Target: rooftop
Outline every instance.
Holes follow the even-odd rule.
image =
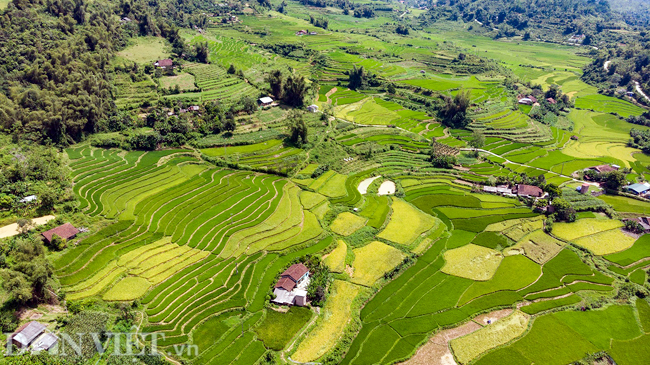
[[[42,233],[42,234],[47,240],[51,242],[54,234],[66,240],[71,238],[78,234],[79,230],[69,223],[64,224]]]
[[[21,344],[21,347],[25,347],[29,345],[33,341],[42,333],[46,330],[46,326],[36,321],[32,321],[23,325],[16,331],[12,337],[12,340],[17,342]]]

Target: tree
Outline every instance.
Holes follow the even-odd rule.
[[[32,286],[26,276],[22,273],[9,270],[2,271],[3,281],[2,285],[4,289],[15,303],[22,305],[26,303],[32,299]]]
[[[290,137],[291,142],[299,146],[303,144],[308,142],[308,127],[303,118],[303,113],[296,111],[292,111],[288,118],[288,126]]]
[[[65,248],[66,246],[66,240],[55,234],[54,234],[50,243],[50,246],[54,249],[59,251]]]
[[[286,80],[283,91],[283,100],[285,104],[295,107],[302,107],[304,104],[304,98],[308,90],[304,76],[296,75],[289,75]]]
[[[638,222],[634,220],[626,220],[624,221],[625,227],[625,229],[634,233],[643,233],[644,229],[642,225]]]
[[[199,62],[204,63],[208,63],[209,51],[208,43],[206,42],[199,42],[195,44],[195,52],[196,58]],[[232,65],[230,66],[234,68]]]
[[[444,124],[449,127],[461,129],[465,127],[469,124],[469,120],[466,115],[467,110],[470,104],[470,90],[465,91],[461,90],[452,98],[444,96],[445,104],[440,112],[440,116]]]
[[[20,233],[23,234],[27,233],[32,225],[32,221],[33,220],[29,219],[22,218],[17,220],[17,224],[19,228]]]
[[[453,167],[457,162],[455,156],[449,155],[434,155],[431,160],[434,167],[449,169],[453,168]]]
[[[626,183],[625,175],[620,171],[613,171],[605,174],[604,179],[606,187],[611,190],[617,191],[621,189]]]
[[[224,131],[228,131],[231,132],[235,130],[237,125],[234,117],[233,113],[229,112],[226,115],[225,120],[222,127]]]
[[[227,68],[227,73],[230,74],[234,74],[236,73],[236,69],[234,65],[232,64],[231,63],[228,69]]]
[[[556,185],[554,184],[548,184],[544,186],[543,190],[549,194],[549,198],[552,199],[562,196],[562,192],[560,188]]]
[[[362,66],[357,68],[356,65],[353,65],[353,69],[348,72],[349,79],[348,86],[351,90],[356,90],[365,87],[365,82],[364,67]]]
[[[471,146],[478,149],[483,147],[485,143],[485,138],[484,134],[483,134],[477,130],[475,130],[472,134],[472,138],[469,143],[470,145]]]
[[[282,88],[283,84],[282,73],[280,70],[274,70],[268,75],[266,80],[269,84],[271,93],[277,101],[282,98]]]
[[[386,91],[390,94],[395,94],[396,90],[395,85],[393,83],[389,83],[386,88]]]
[[[575,221],[576,217],[576,213],[575,209],[571,206],[569,202],[562,198],[555,198],[552,203],[552,205],[554,208],[558,219],[564,221],[571,222]]]

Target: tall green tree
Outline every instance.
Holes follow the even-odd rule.
[[[308,91],[308,88],[304,76],[292,74],[288,76],[284,85],[283,92],[283,100],[285,104],[295,107],[302,107],[304,104],[304,99]]]
[[[282,73],[280,70],[273,70],[267,77],[266,81],[269,83],[271,93],[277,101],[282,98],[283,84],[283,80]]]
[[[308,127],[303,117],[303,113],[295,110],[291,112],[288,118],[288,126],[290,137],[291,142],[299,146],[303,144],[308,142]]]

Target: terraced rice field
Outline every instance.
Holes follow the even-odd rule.
[[[276,139],[271,140],[254,144],[239,146],[226,146],[202,149],[201,152],[207,156],[225,159],[237,164],[251,167],[255,169],[264,170],[286,174],[294,170],[300,164],[304,161],[305,155],[304,151],[300,149],[292,147],[285,147],[281,141]]]
[[[195,82],[197,86],[201,91],[197,93],[171,95],[169,98],[191,100],[198,103],[209,101],[218,101],[226,106],[239,101],[244,97],[249,97],[256,99],[259,94],[257,89],[241,79],[226,73],[226,69],[217,65],[205,64],[188,64],[184,69],[195,77]]]
[[[122,300],[142,297],[148,324],[146,330],[164,333],[167,337],[161,345],[165,347],[187,342],[191,333],[206,319],[237,309],[247,308],[250,313],[241,318],[242,326],[250,328],[259,320],[265,302],[266,290],[274,281],[276,274],[294,258],[306,253],[319,251],[331,244],[330,240],[316,241],[323,231],[316,217],[301,206],[298,187],[276,176],[221,169],[201,163],[181,150],[121,153],[82,147],[70,152],[75,179],[75,192],[81,200],[81,208],[89,214],[117,219],[115,223],[85,239],[55,262],[55,270],[70,299],[101,295],[108,300]],[[223,363],[223,356],[235,357],[244,352],[251,358],[259,358],[266,351],[250,332],[234,341],[239,332],[230,331],[203,350],[196,363]],[[294,252],[280,257],[277,252],[291,247]],[[235,353],[223,352],[225,348],[237,349]]]

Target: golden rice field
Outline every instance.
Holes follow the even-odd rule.
[[[478,281],[485,281],[490,279],[494,275],[498,268],[503,256],[500,252],[489,248],[472,244],[469,244],[458,248],[446,251],[444,254],[445,263],[441,270],[445,273]]]
[[[344,236],[348,236],[365,226],[368,219],[361,217],[349,212],[340,213],[332,223],[330,227],[332,231],[340,235]]]
[[[353,264],[354,272],[351,279],[355,283],[367,286],[371,286],[386,273],[402,262],[405,256],[400,250],[388,245],[377,241],[373,241],[365,246],[353,250],[355,258]]]
[[[345,269],[345,261],[347,253],[347,246],[345,242],[340,239],[337,243],[337,247],[323,259],[323,263],[333,272],[342,273]]]
[[[385,229],[379,233],[378,237],[387,240],[404,245],[409,245],[415,241],[420,235],[440,224],[440,220],[424,213],[401,199],[392,199],[392,208],[391,218]]]
[[[450,341],[450,346],[455,356],[461,364],[466,364],[473,360],[483,353],[509,342],[525,333],[528,327],[530,317],[526,314],[517,310],[510,315],[465,336]]]
[[[346,326],[352,317],[352,303],[360,291],[360,287],[349,282],[340,280],[335,280],[332,284],[326,305],[322,309],[320,318],[308,333],[291,356],[292,360],[300,362],[307,362],[314,361],[333,348],[340,338],[343,333]]]

